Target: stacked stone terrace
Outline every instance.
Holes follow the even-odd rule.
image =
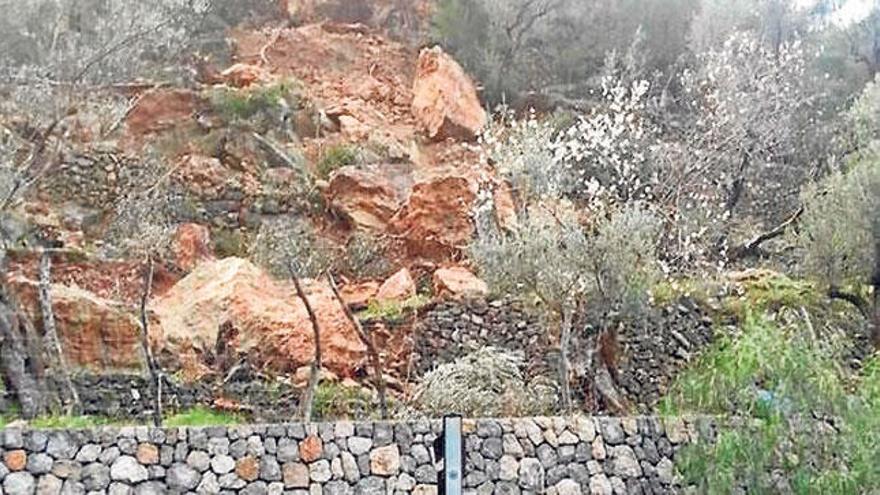
[[[2,431],[2,492],[9,495],[63,495],[83,494],[138,495],[194,493],[260,495],[437,494],[438,460],[433,453],[433,442],[442,431],[441,420],[420,420],[405,422],[379,422],[221,426],[190,428],[109,427],[86,430],[23,430],[11,428]],[[674,453],[703,430],[704,424],[688,420],[662,420],[650,417],[618,418],[541,418],[465,420],[466,494],[661,494],[679,491],[673,465]]]

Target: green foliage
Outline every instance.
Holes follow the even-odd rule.
[[[371,301],[367,309],[357,314],[359,319],[364,320],[382,320],[390,322],[396,322],[401,320],[407,315],[417,310],[430,302],[430,298],[423,295],[416,295],[402,302],[394,301],[386,301],[382,302],[375,300]]]
[[[333,382],[322,382],[316,387],[313,407],[316,420],[366,419],[375,415],[376,409],[372,396],[361,388],[344,386]]]
[[[218,411],[201,406],[182,411],[165,419],[164,425],[170,427],[193,426],[232,425],[244,422],[245,418],[240,415],[226,412]]]
[[[749,312],[763,313],[776,311],[782,308],[814,308],[826,302],[812,282],[793,279],[777,272],[767,272],[756,278],[744,281],[741,286],[742,292],[739,296],[729,298],[724,301],[724,310],[728,313],[744,320]]]
[[[249,88],[241,89],[223,88],[214,90],[210,96],[211,103],[216,112],[227,122],[244,121],[251,119],[261,113],[274,111],[280,108],[288,106],[286,99],[290,94],[294,86],[291,82],[283,81],[278,83],[265,86],[256,86]]]
[[[118,424],[120,422],[101,416],[75,416],[62,415],[58,416],[43,416],[29,421],[29,426],[38,429],[81,429]]]
[[[338,261],[338,248],[325,238],[319,235],[306,219],[285,216],[263,222],[251,246],[249,257],[277,277],[286,279],[291,276],[291,269],[297,277],[315,277],[320,276]]]
[[[839,366],[839,345],[828,339],[817,339],[802,322],[784,327],[766,318],[750,315],[744,323],[741,335],[724,339],[689,370],[679,376],[661,405],[665,414],[720,414],[720,432],[715,442],[696,443],[684,449],[677,458],[678,466],[688,483],[695,484],[701,493],[738,493],[741,489],[748,493],[869,493],[880,488],[880,476],[876,469],[876,459],[880,452],[880,418],[878,414],[877,357],[869,364],[861,380],[854,379],[847,370]],[[833,429],[824,421],[834,421]]]
[[[423,377],[414,396],[413,405],[425,414],[436,416],[455,411],[469,417],[545,415],[556,409],[556,392],[553,386],[538,380],[528,381],[524,374],[525,364],[522,354],[486,346],[451,363],[441,365]]]
[[[333,172],[341,167],[355,165],[358,161],[358,151],[354,148],[350,146],[341,144],[330,147],[324,154],[320,161],[318,162],[316,171],[319,178],[326,180],[331,176]]]
[[[877,244],[880,239],[880,189],[880,158],[875,157],[855,164],[847,173],[835,172],[820,183],[808,186],[802,195],[804,210],[800,223],[798,240],[804,254],[803,264],[807,272],[828,286],[838,287],[851,283],[863,283],[868,280],[878,260]]]
[[[219,258],[234,257],[246,257],[249,250],[249,241],[247,236],[242,231],[235,229],[220,229],[212,232],[215,253]]]

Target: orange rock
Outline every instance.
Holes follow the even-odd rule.
[[[376,296],[379,290],[380,284],[374,281],[367,281],[367,282],[347,284],[340,289],[340,295],[347,306],[354,310],[365,309]]]
[[[406,204],[397,215],[393,224],[394,230],[403,237],[410,255],[422,257],[433,260],[446,260],[461,252],[461,249],[470,243],[474,230],[471,214],[476,195],[475,187],[464,177],[447,176],[416,184]]]
[[[455,267],[441,268],[435,271],[432,278],[434,292],[435,296],[456,298],[467,297],[480,297],[488,295],[488,285],[464,267]]]
[[[399,207],[401,199],[393,187],[379,174],[350,167],[342,167],[333,174],[326,196],[331,207],[345,216],[354,227],[365,230],[376,231],[384,231]]]
[[[248,456],[237,460],[235,470],[236,475],[243,480],[248,482],[256,480],[259,475],[259,463],[257,459],[251,456]]]
[[[68,362],[72,365],[98,371],[110,369],[129,369],[141,367],[143,355],[140,334],[140,324],[133,310],[121,302],[104,299],[84,289],[53,283],[51,289],[57,331]],[[9,280],[23,307],[40,330],[42,320],[38,292],[38,283],[17,274]],[[161,328],[155,325],[150,328],[152,339],[161,339]]]
[[[20,471],[25,468],[27,461],[27,453],[23,450],[14,450],[4,453],[4,462],[7,468],[11,471]]]
[[[204,262],[151,305],[161,323],[165,336],[163,344],[171,354],[179,354],[181,349],[193,348],[199,356],[216,348],[221,325],[234,329],[222,344],[236,353],[249,355],[254,362],[276,372],[289,372],[311,363],[313,356],[313,331],[303,302],[297,298],[292,284],[275,280],[248,261],[240,258]],[[303,280],[304,289],[319,321],[324,367],[341,376],[352,376],[366,349],[345,314],[343,308],[326,283]]]
[[[126,118],[126,124],[129,134],[138,135],[153,133],[168,129],[182,122],[191,120],[195,112],[203,103],[194,91],[181,89],[170,89],[147,92],[143,94]]]
[[[256,83],[265,83],[271,81],[271,76],[265,70],[258,66],[249,64],[237,63],[222,71],[221,75],[222,79],[227,85],[239,88],[244,88],[252,85]]]
[[[376,296],[376,299],[383,302],[393,301],[402,302],[416,295],[416,287],[408,268],[404,268],[399,271],[390,277],[381,285]]]
[[[474,84],[457,62],[448,55],[439,47],[421,50],[413,90],[412,112],[423,129],[431,139],[442,140],[448,138],[463,140],[473,140],[487,123],[487,115],[480,103]]]
[[[299,447],[300,458],[303,462],[310,463],[317,460],[321,457],[323,450],[322,440],[317,436],[311,435],[300,442]]]
[[[177,229],[173,242],[172,248],[177,266],[187,271],[191,271],[199,263],[204,260],[213,259],[213,248],[210,236],[210,230],[206,227],[198,224],[190,223],[180,225]]]
[[[142,443],[137,446],[136,457],[139,463],[143,465],[153,465],[159,463],[159,450],[156,445],[147,443]]]

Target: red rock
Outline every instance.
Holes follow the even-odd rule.
[[[412,112],[422,128],[431,139],[442,140],[448,138],[463,140],[473,140],[487,123],[487,115],[480,103],[474,84],[457,62],[448,55],[440,47],[428,48],[420,52],[413,90]]]
[[[136,457],[139,463],[143,465],[153,465],[159,463],[159,448],[154,444],[142,443],[137,446]]]
[[[387,302],[391,301],[402,302],[416,295],[416,287],[412,277],[408,269],[404,268],[399,271],[387,279],[380,287],[376,296],[377,301]]]
[[[434,292],[435,296],[456,298],[469,297],[480,297],[488,295],[488,285],[464,267],[453,267],[441,268],[435,271],[432,278]]]
[[[300,442],[299,447],[300,458],[303,462],[310,463],[316,461],[321,457],[323,451],[323,447],[321,439],[315,435],[311,435]]]
[[[377,173],[357,169],[353,167],[342,167],[333,174],[326,195],[328,202],[332,208],[345,216],[354,227],[365,230],[383,232],[399,208],[401,199],[392,185]]]
[[[151,305],[161,323],[165,336],[163,346],[173,354],[180,354],[190,348],[199,357],[216,348],[221,325],[233,329],[224,343],[233,353],[249,355],[254,363],[276,372],[290,372],[311,363],[313,356],[313,331],[303,302],[298,299],[291,283],[275,280],[248,261],[240,258],[204,262]],[[352,376],[366,349],[345,314],[343,308],[327,284],[303,280],[304,289],[319,321],[324,367],[343,377]]]
[[[372,300],[376,298],[379,290],[380,284],[374,281],[367,281],[367,282],[347,284],[340,289],[340,295],[347,306],[354,310],[365,309]]]
[[[453,176],[435,178],[415,185],[407,202],[395,218],[393,225],[394,231],[403,238],[410,256],[418,256],[432,260],[446,260],[456,255],[471,242],[474,230],[471,214],[476,195],[475,189],[466,178]]]
[[[259,83],[265,83],[271,81],[271,75],[259,66],[249,64],[237,63],[222,71],[221,75],[222,79],[227,85],[239,88],[244,88]]]
[[[251,456],[247,456],[238,460],[236,463],[235,470],[236,475],[243,480],[248,482],[256,480],[259,476],[259,461],[255,458]]]
[[[211,242],[210,231],[207,227],[197,224],[191,223],[187,223],[179,226],[175,234],[172,247],[173,252],[177,266],[187,271],[191,271],[197,265],[203,261],[213,259],[213,246]]]
[[[4,456],[4,462],[9,471],[20,471],[25,468],[27,461],[27,453],[23,450],[13,450],[5,453]]]
[[[140,334],[140,324],[133,309],[120,302],[102,298],[89,291],[73,286],[52,284],[51,289],[57,331],[67,359],[71,365],[97,371],[112,369],[137,369],[141,367],[143,355]],[[41,332],[42,314],[40,310],[37,282],[17,275],[10,278],[9,282],[31,319]],[[151,329],[151,339],[161,339],[161,328],[155,325]]]
[[[191,120],[196,110],[201,107],[203,103],[197,94],[193,91],[181,89],[167,89],[169,90],[150,91],[143,94],[126,118],[126,125],[130,134],[140,135],[158,132],[168,129],[182,122]]]

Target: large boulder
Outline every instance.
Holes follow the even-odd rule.
[[[54,317],[58,335],[68,363],[76,367],[88,368],[94,371],[140,368],[143,362],[140,327],[139,321],[131,308],[120,302],[102,298],[87,290],[74,286],[51,284],[51,294]],[[39,283],[19,274],[12,277],[9,281],[23,308],[37,327],[42,332],[42,316],[39,299]],[[161,329],[153,327],[151,331],[151,338],[161,338]]]
[[[419,183],[414,186],[407,202],[395,218],[393,226],[395,231],[404,241],[410,255],[432,260],[446,260],[460,253],[462,248],[470,243],[474,230],[471,214],[476,197],[476,187],[464,177],[446,176]]]
[[[464,267],[455,266],[437,269],[434,273],[432,279],[434,292],[436,296],[455,298],[482,297],[488,295],[489,290],[487,284],[482,280],[477,277],[470,271]]]
[[[204,262],[151,305],[164,329],[163,349],[174,355],[205,357],[222,350],[236,358],[246,355],[256,364],[276,372],[289,372],[311,363],[314,353],[312,328],[305,306],[290,283],[275,280],[247,260],[236,258]],[[324,367],[343,377],[351,377],[362,358],[365,348],[328,284],[303,280],[304,289],[319,322]]]
[[[379,302],[402,302],[415,296],[416,294],[416,286],[410,272],[407,268],[403,268],[387,279],[383,283],[379,288],[376,297]]]
[[[146,91],[142,95],[126,118],[127,131],[132,135],[137,136],[163,131],[185,122],[191,122],[196,110],[204,107],[205,103],[194,91],[183,89],[169,89],[165,90]]]
[[[451,138],[462,140],[473,140],[487,123],[487,115],[480,103],[474,84],[458,63],[439,47],[424,49],[420,52],[413,90],[412,111],[418,122],[430,139],[441,140]]]
[[[326,193],[328,202],[334,210],[345,216],[354,227],[364,230],[380,232],[384,231],[398,209],[401,201],[400,195],[390,182],[377,173],[347,166],[339,169],[333,175]]]

